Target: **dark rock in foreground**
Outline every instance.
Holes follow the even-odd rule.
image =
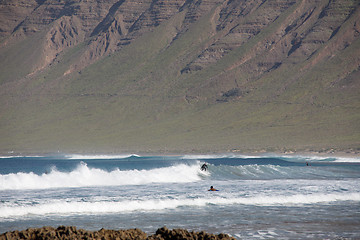
[[[199,232],[190,232],[184,229],[176,229],[170,230],[165,227],[158,229],[154,235],[146,236],[148,235],[139,229],[117,230],[110,230],[102,229],[98,231],[89,231],[77,228],[73,226],[60,226],[57,228],[49,227],[35,228],[31,228],[21,231],[6,232],[0,235],[0,240],[25,239],[37,240],[54,239],[91,239],[118,240],[127,239],[146,240],[144,239],[153,240],[169,240],[192,239],[205,240],[212,239],[210,240],[227,239],[236,239],[224,234],[220,234],[216,235],[207,233],[203,231]]]

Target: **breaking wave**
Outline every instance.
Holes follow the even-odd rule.
[[[61,172],[54,168],[48,173],[44,173],[39,175],[32,172],[28,173],[21,172],[2,175],[0,175],[0,190],[25,189],[35,189],[58,188],[77,187],[100,186],[138,185],[140,184],[159,183],[181,183],[192,182],[201,180],[201,174],[198,165],[191,165],[181,164],[173,166],[146,170],[124,170],[116,169],[112,171],[107,171],[96,168],[89,168],[86,163],[81,162],[76,169],[69,172]]]
[[[360,157],[348,157],[326,156],[317,156],[311,155],[313,156],[299,155],[279,155],[273,154],[253,155],[231,154],[208,155],[198,155],[186,155],[182,156],[182,159],[202,160],[221,159],[238,159],[243,160],[262,159],[270,161],[274,159],[279,159],[291,162],[307,162],[305,161],[314,162],[337,162],[360,163]]]
[[[351,193],[343,194],[300,194],[294,195],[262,196],[261,194],[251,197],[238,197],[234,198],[218,197],[209,197],[173,199],[153,199],[114,201],[100,201],[86,202],[74,199],[66,201],[60,200],[53,200],[49,202],[45,202],[36,204],[17,206],[6,206],[0,207],[0,218],[4,218],[31,215],[44,215],[53,214],[68,215],[77,214],[120,213],[136,211],[154,211],[168,209],[175,209],[179,207],[203,207],[209,205],[223,205],[223,206],[235,204],[262,206],[289,206],[313,204],[315,203],[322,204],[328,204],[341,201],[360,201],[360,193]]]
[[[134,154],[116,155],[88,155],[74,154],[72,155],[65,155],[65,158],[73,160],[83,160],[88,159],[86,160],[93,159],[124,159],[134,157],[141,157],[138,155]]]
[[[89,167],[86,163],[82,162],[74,169],[70,171],[60,171],[54,167],[52,170],[47,173],[37,174],[33,172],[28,173],[22,172],[12,173],[0,175],[0,190],[40,189],[57,188],[104,186],[139,185],[154,183],[179,183],[194,182],[206,179],[217,180],[257,180],[280,179],[325,179],[358,178],[358,170],[350,165],[338,166],[307,166],[303,164],[288,162],[284,160],[274,159],[268,161],[253,159],[228,159],[224,161],[216,159],[207,159],[208,167],[208,171],[204,172],[200,171],[201,162],[197,160],[185,161],[179,161],[170,166],[160,166],[155,165],[150,169],[134,169],[122,170],[118,168],[111,170],[106,170],[95,167]],[[148,164],[155,164],[155,162],[147,161]]]

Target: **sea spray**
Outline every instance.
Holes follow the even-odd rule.
[[[213,232],[225,232],[243,239],[269,238],[274,239],[294,239],[355,238],[360,236],[360,188],[359,183],[360,163],[350,159],[309,156],[310,157],[256,156],[204,156],[200,157],[162,156],[117,156],[113,158],[105,155],[89,156],[80,156],[0,158],[0,232],[33,227],[67,225],[75,225],[86,229],[93,228],[123,229],[136,227],[151,232],[164,225],[174,228],[181,227],[193,230],[205,230]],[[207,171],[201,171],[200,167],[205,161],[208,166]],[[208,191],[210,186],[217,188],[216,192]]]
[[[112,171],[107,171],[96,168],[89,168],[85,162],[81,162],[76,169],[69,172],[62,172],[54,168],[50,172],[39,175],[32,172],[28,173],[23,173],[23,172],[0,175],[0,190],[21,189],[35,189],[58,188],[65,188],[97,186],[108,186],[131,185],[135,185],[157,183],[169,183],[173,182],[177,183],[181,182],[183,183],[197,181],[201,180],[199,169],[197,165],[193,165],[179,164],[174,166],[159,168],[148,170],[124,170],[116,169]]]
[[[15,202],[4,204],[0,208],[0,219],[4,218],[54,214],[59,215],[96,214],[108,214],[144,211],[156,211],[174,209],[181,207],[203,207],[208,205],[217,206],[235,205],[260,206],[305,206],[313,204],[331,204],[346,201],[360,202],[360,193],[353,192],[345,193],[323,193],[293,194],[268,194],[259,192],[251,196],[241,195],[236,196],[216,195],[199,196],[194,198],[161,196],[154,196],[150,199],[138,197],[133,199],[115,197],[102,200],[95,198],[84,199],[80,197],[76,198],[72,198],[51,200],[48,199],[36,202],[24,201],[20,204]]]

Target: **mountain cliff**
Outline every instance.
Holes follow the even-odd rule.
[[[115,0],[104,1],[88,0],[1,0],[0,5],[0,127],[0,151],[53,152],[57,151],[96,152],[100,151],[113,152],[125,151],[148,152],[171,151],[175,152],[204,151],[279,151],[312,150],[322,151],[343,150],[358,151],[360,140],[360,0],[145,0],[141,1]]]

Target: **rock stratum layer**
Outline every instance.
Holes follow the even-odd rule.
[[[77,228],[73,226],[60,226],[57,228],[50,227],[32,228],[26,230],[20,231],[7,232],[0,235],[0,240],[25,239],[30,240],[35,239],[39,240],[56,239],[62,240],[69,239],[86,239],[123,240],[130,240],[134,239],[141,240],[179,240],[183,239],[214,240],[234,240],[236,239],[224,234],[219,234],[217,235],[204,232],[192,232],[182,229],[176,229],[170,230],[165,227],[158,229],[154,235],[146,236],[148,235],[139,229],[119,230],[110,230],[102,229],[98,231],[89,231]]]
[[[360,96],[360,2],[356,0],[178,0],[144,0],[140,1],[120,0],[99,1],[67,0],[5,0],[0,2],[0,117],[1,151],[50,151],[107,151],[158,151],[317,150],[327,151],[333,149],[357,151],[360,142]]]

